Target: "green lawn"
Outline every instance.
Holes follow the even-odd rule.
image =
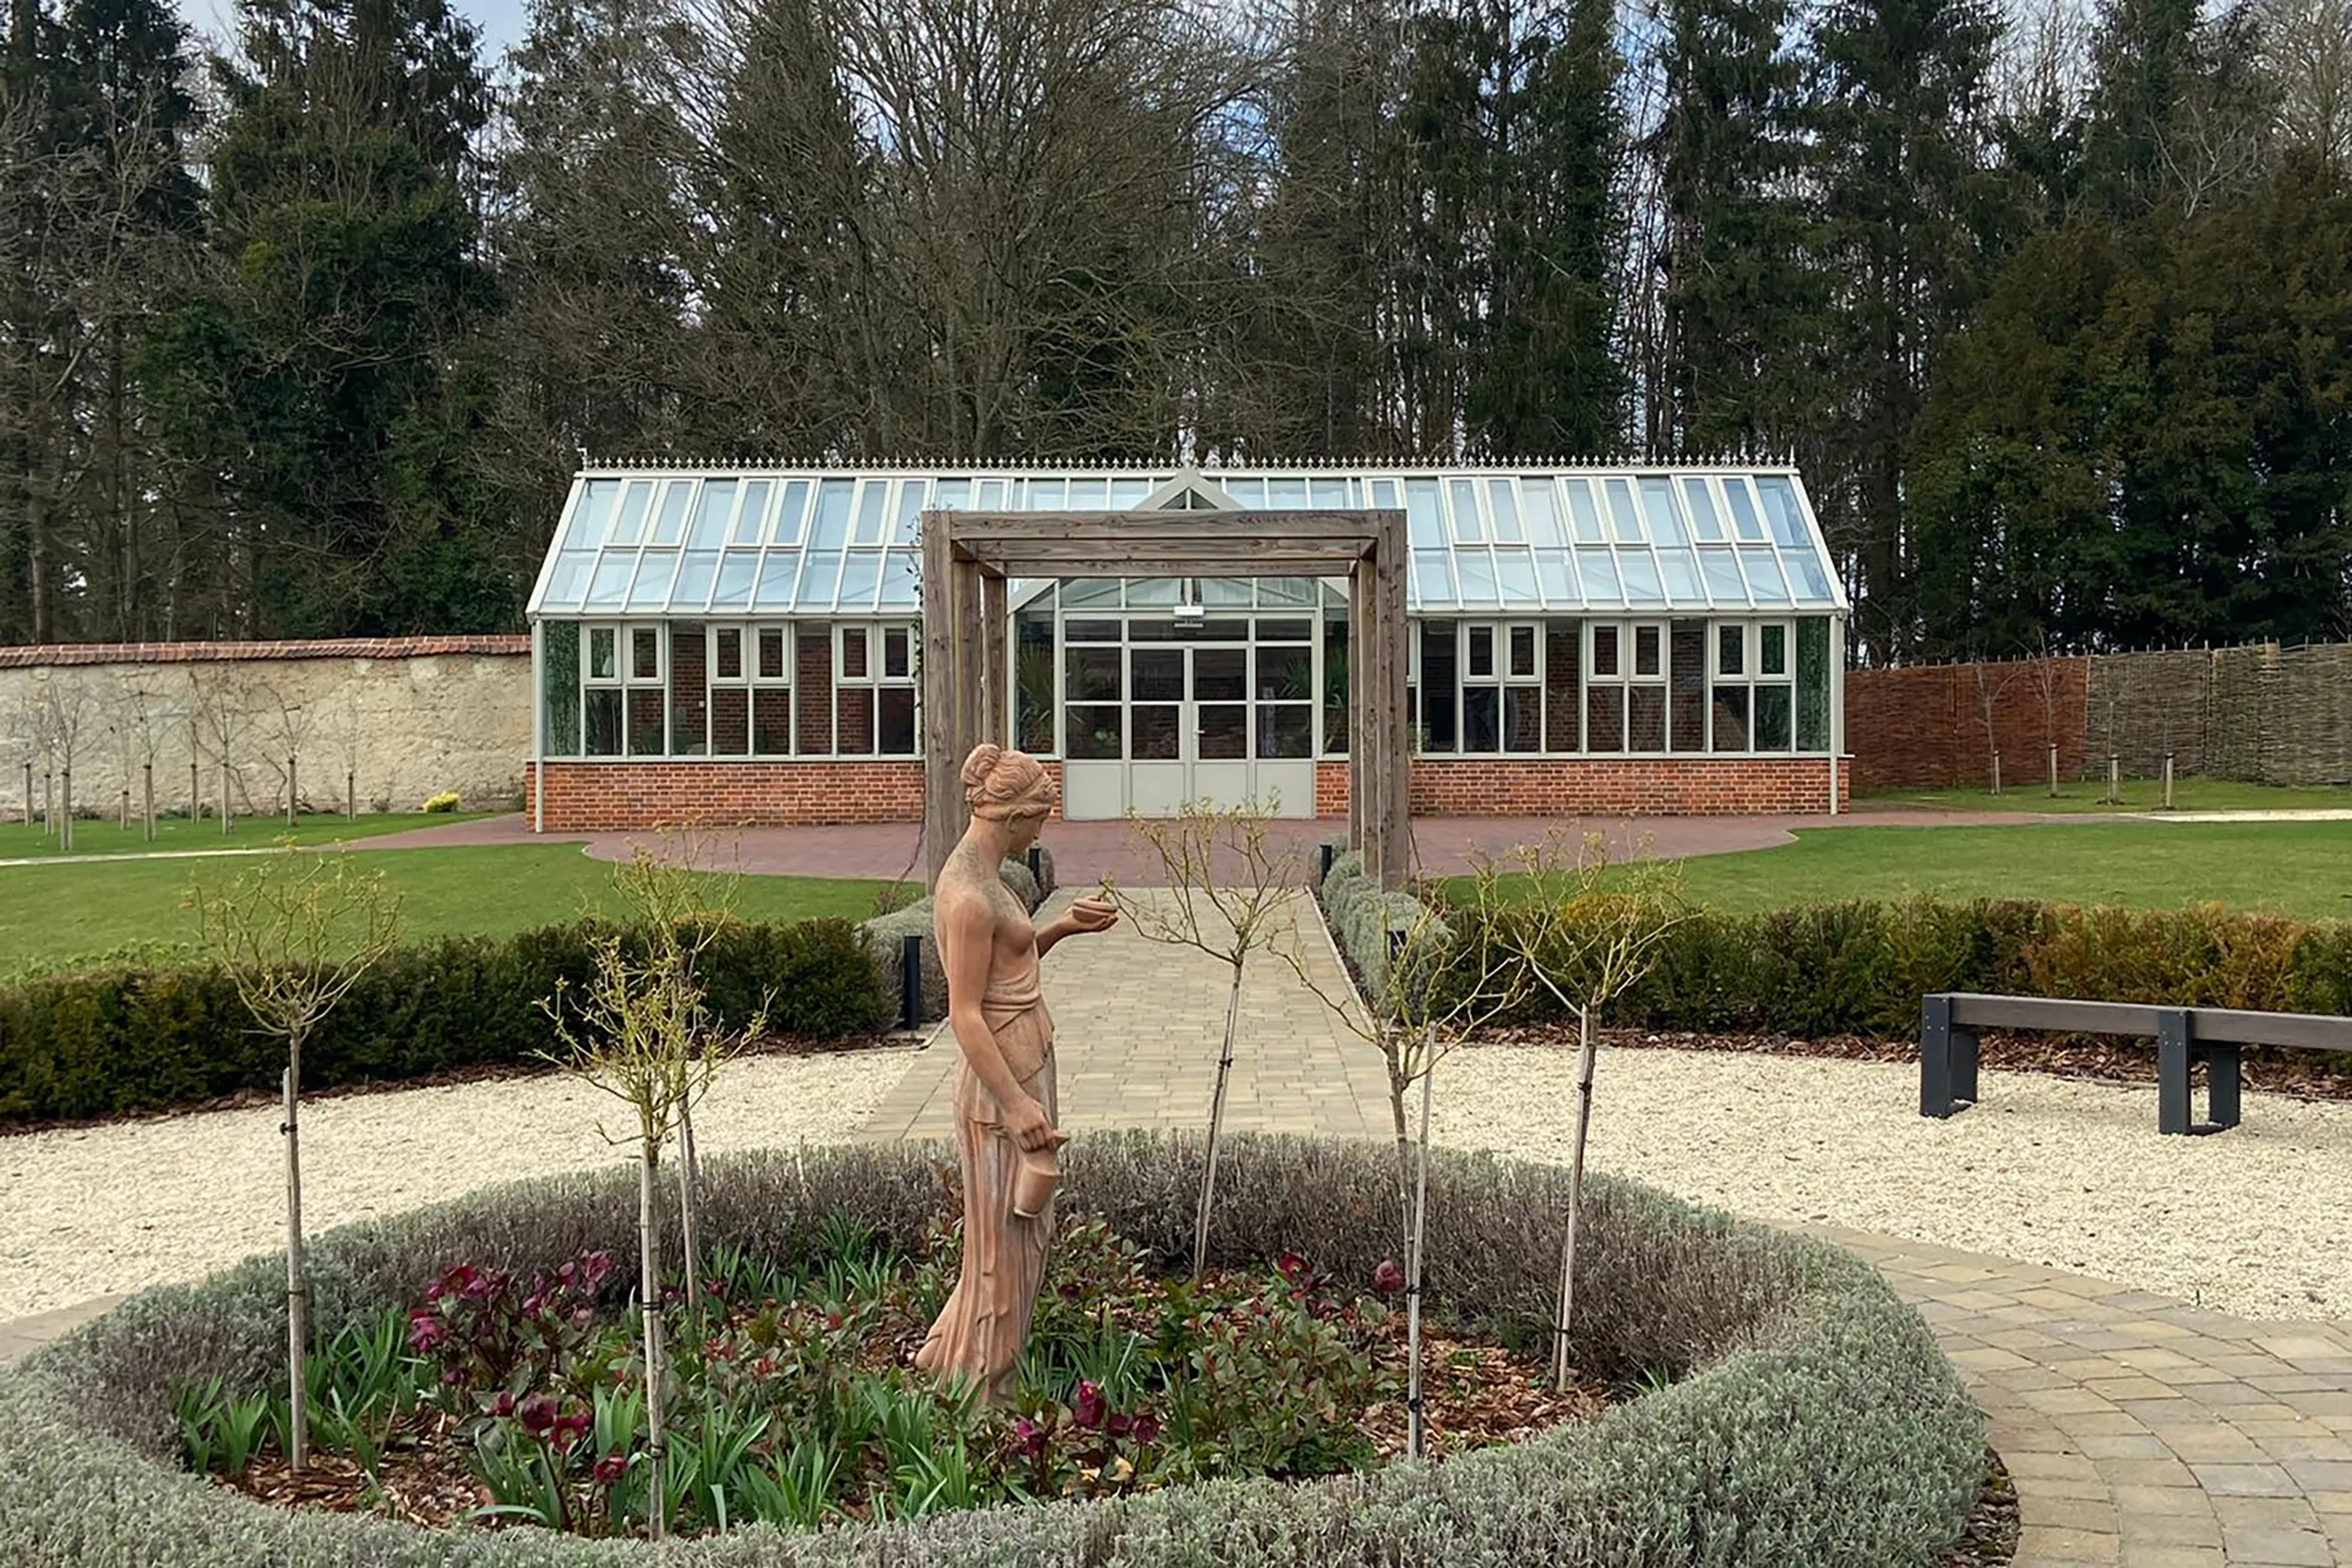
[[[16,866],[0,872],[0,975],[131,948],[164,954],[195,942],[195,920],[181,900],[191,881],[217,888],[254,865],[247,857]],[[401,894],[403,932],[413,939],[462,931],[498,935],[594,914],[624,913],[612,887],[613,864],[587,858],[576,843],[360,852],[359,859]],[[745,875],[736,908],[747,919],[777,920],[820,916],[865,918],[881,884],[875,881]]]
[[[1839,828],[1800,831],[1793,845],[1760,851],[1696,857],[1682,863],[1684,894],[1695,901],[1735,912],[1852,898],[1895,898],[1920,892],[1951,897],[2005,897],[2084,904],[2159,907],[2209,900],[2313,919],[2352,919],[2352,822],[2196,824],[2087,823],[1972,828]],[[1467,894],[1465,880],[1452,885],[1456,897]]]
[[[2157,811],[2163,799],[2161,780],[2128,777],[2122,781],[2120,806],[2108,801],[2105,781],[2062,781],[2060,795],[2052,798],[2041,779],[2016,780],[1997,797],[1979,789],[1889,791],[1860,797],[1857,806],[1917,807],[1967,811],[2005,811],[2059,814],[2141,813]],[[2352,787],[2282,788],[2199,777],[2180,777],[2176,780],[2174,808],[2178,811],[2283,811],[2352,808]]]
[[[281,818],[261,816],[235,818],[231,832],[224,834],[215,818],[193,822],[183,818],[159,818],[155,841],[146,840],[142,823],[135,817],[127,831],[117,818],[75,821],[73,857],[268,848],[290,833],[300,844],[318,844],[357,840],[478,818],[492,813],[438,814],[407,813],[362,814],[353,822],[334,813],[300,816],[295,828],[289,830]],[[56,856],[61,852],[43,827],[14,819],[0,825],[0,861]]]

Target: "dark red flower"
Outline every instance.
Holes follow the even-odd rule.
[[[491,1404],[491,1414],[501,1418],[512,1417],[515,1412],[517,1404],[516,1397],[512,1391],[502,1390]]]
[[[1138,1445],[1148,1446],[1156,1443],[1161,1436],[1160,1422],[1155,1415],[1148,1411],[1139,1413],[1133,1417],[1129,1430],[1132,1440]]]
[[[1133,1418],[1123,1413],[1110,1415],[1104,1424],[1104,1429],[1107,1435],[1114,1439],[1127,1437],[1132,1429]]]
[[[1073,1418],[1080,1427],[1090,1429],[1099,1428],[1103,1423],[1107,1413],[1107,1404],[1101,1384],[1087,1379],[1080,1382],[1076,1398],[1072,1406]]]
[[[594,1480],[599,1483],[607,1486],[616,1484],[624,1478],[629,1467],[628,1456],[618,1452],[603,1455],[595,1463],[593,1472]]]
[[[830,1311],[826,1316],[825,1324],[827,1332],[837,1332],[842,1327],[844,1320],[842,1313],[837,1311]]]
[[[435,1296],[452,1296],[463,1294],[476,1280],[477,1272],[471,1266],[459,1264],[452,1267],[441,1277],[435,1289]]]
[[[441,1348],[447,1337],[446,1326],[435,1314],[429,1308],[412,1309],[410,1315],[409,1345],[412,1351],[420,1356],[430,1355]]]
[[[1384,1294],[1393,1295],[1405,1291],[1408,1281],[1402,1264],[1393,1258],[1382,1261],[1374,1270],[1373,1281],[1375,1290]]]
[[[1277,1269],[1283,1279],[1295,1287],[1303,1288],[1309,1277],[1306,1261],[1296,1254],[1285,1251],[1277,1260]]]
[[[496,1269],[468,1270],[470,1276],[458,1292],[469,1300],[476,1302],[485,1301],[495,1295],[504,1287],[505,1277]]]
[[[568,1261],[559,1266],[556,1274],[557,1280],[561,1285],[568,1288],[577,1281],[580,1270],[577,1262]]]
[[[1047,1438],[1047,1430],[1028,1417],[1022,1417],[1015,1420],[1013,1430],[1015,1450],[1023,1455],[1033,1458],[1044,1452]]]
[[[586,1436],[593,1424],[593,1417],[585,1410],[575,1410],[557,1418],[552,1427],[552,1440],[560,1446],[569,1447]]]
[[[582,1276],[583,1286],[592,1292],[597,1291],[610,1275],[613,1265],[609,1253],[600,1250],[583,1254]]]
[[[534,1438],[544,1438],[554,1428],[559,1412],[557,1401],[549,1394],[534,1394],[522,1401],[519,1409],[520,1423],[526,1432]]]

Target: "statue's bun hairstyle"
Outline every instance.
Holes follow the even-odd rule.
[[[1041,764],[1031,756],[988,742],[974,748],[963,763],[959,773],[967,804],[975,816],[993,819],[1026,815],[1046,815],[1051,805],[1051,781]]]

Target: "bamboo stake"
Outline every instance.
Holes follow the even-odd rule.
[[[1231,966],[1231,977],[1221,1053],[1217,1066],[1206,1143],[1204,1170],[1196,1214],[1193,1277],[1198,1280],[1204,1272],[1216,1174],[1222,1122],[1226,1107],[1243,974],[1242,964],[1237,961]]]
[[[1578,1009],[1580,1043],[1577,1070],[1577,1115],[1572,1147],[1567,1219],[1562,1254],[1561,1283],[1554,1350],[1555,1390],[1565,1393],[1570,1382],[1571,1370],[1568,1348],[1574,1301],[1575,1267],[1580,1216],[1584,1167],[1591,1104],[1597,1044],[1589,1008]]]
[[[35,810],[32,785],[33,765],[28,759],[23,765],[24,780],[24,824],[28,828],[32,826],[35,818]]]
[[[223,835],[227,835],[232,831],[233,824],[233,812],[231,797],[232,773],[225,749],[221,763],[221,789],[220,819]]]
[[[62,808],[59,821],[60,848],[69,852],[73,848],[74,826],[72,783],[73,772],[70,765],[62,771]]]
[[[153,763],[152,759],[142,763],[142,801],[145,840],[153,843],[156,837],[156,813],[153,777]]]
[[[2047,747],[2048,793],[2050,797],[2056,798],[2060,795],[2059,754],[2057,746],[2053,743]]]
[[[346,821],[356,821],[356,770],[346,769]]]
[[[286,822],[290,829],[297,826],[297,800],[298,795],[297,757],[289,753],[287,760]]]
[[[1991,784],[1990,794],[1996,796],[2002,794],[2002,765],[2000,750],[1995,750],[1991,757]]]
[[[1408,1252],[1408,1460],[1417,1460],[1422,1455],[1425,1430],[1421,1319],[1431,1107],[1434,1062],[1423,1071],[1417,1185]]]
[[[120,787],[119,803],[120,829],[127,834],[129,824],[130,792],[127,781]]]
[[[701,1302],[696,1239],[695,1194],[697,1173],[690,1109],[680,1108],[678,1184],[686,1304],[690,1314],[699,1312]]]
[[[649,1532],[651,1540],[662,1540],[665,1532],[662,1462],[664,1450],[662,1393],[662,1327],[660,1311],[656,1218],[657,1150],[650,1141],[640,1148],[640,1295],[646,1371],[645,1392],[648,1424],[648,1461]]]
[[[290,1041],[288,1064],[281,1075],[283,1121],[280,1129],[285,1139],[287,1190],[287,1252],[288,1360],[290,1407],[288,1463],[299,1471],[308,1461],[306,1356],[309,1313],[304,1265],[298,1118],[300,1036]]]

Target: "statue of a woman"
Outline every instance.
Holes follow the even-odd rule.
[[[1054,802],[1053,782],[1035,758],[986,743],[974,749],[960,772],[972,821],[940,873],[933,892],[933,927],[947,980],[949,1021],[962,1055],[953,1100],[964,1190],[964,1237],[959,1281],[914,1359],[925,1372],[970,1381],[985,1403],[1009,1397],[1018,1355],[1028,1333],[1054,1224],[1050,1191],[1054,1153],[1065,1137],[1057,1129],[1052,1024],[1039,988],[1039,959],[1065,936],[1108,930],[1118,917],[1110,904],[1084,897],[1040,930],[1000,876],[1001,864],[1035,842]]]

